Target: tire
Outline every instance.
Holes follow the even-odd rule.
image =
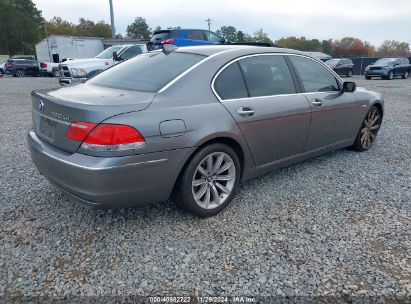
[[[391,80],[393,80],[394,76],[393,70],[392,72],[391,70],[389,74],[388,74],[386,79]]]
[[[15,74],[15,77],[24,77],[26,74],[24,70],[17,70]]]
[[[366,81],[367,80],[370,80],[372,78],[368,76],[365,76]]]
[[[361,152],[369,150],[373,144],[379,131],[382,120],[382,116],[379,109],[374,105],[367,113],[362,123],[357,135],[353,146],[351,147],[355,150]]]
[[[53,69],[51,75],[53,77],[60,77],[60,71],[56,70]]]
[[[174,201],[192,214],[199,217],[207,217],[215,215],[221,211],[228,205],[235,195],[238,190],[241,172],[241,167],[239,159],[237,155],[233,149],[227,145],[219,143],[207,145],[197,152],[185,166],[179,179],[174,197]]]
[[[350,70],[347,75],[347,77],[351,78],[353,74],[353,71]]]
[[[403,79],[407,79],[409,75],[408,71],[407,73],[406,71],[402,77]]]

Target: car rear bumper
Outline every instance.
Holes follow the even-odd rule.
[[[130,207],[147,203],[164,201],[168,199],[182,167],[194,148],[190,148],[153,153],[139,155],[116,157],[97,157],[76,153],[71,154],[52,146],[38,138],[34,131],[30,131],[27,136],[32,159],[39,171],[53,184],[60,188],[73,199],[84,205],[99,208],[113,208]]]

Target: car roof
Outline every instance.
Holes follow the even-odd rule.
[[[243,55],[261,53],[284,53],[297,54],[304,55],[310,57],[312,57],[299,51],[290,49],[274,47],[267,47],[244,45],[208,45],[204,46],[190,46],[177,48],[174,50],[175,52],[188,53],[198,54],[200,55],[209,56],[224,52],[229,52],[227,51],[235,50],[240,51]]]

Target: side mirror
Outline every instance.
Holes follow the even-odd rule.
[[[346,92],[351,93],[355,91],[356,89],[356,83],[354,82],[347,81],[343,83],[342,93]]]
[[[119,61],[120,59],[118,56],[117,52],[113,52],[113,60],[115,61]]]

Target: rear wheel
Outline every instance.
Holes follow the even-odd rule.
[[[379,110],[375,105],[369,111],[363,121],[360,130],[359,130],[355,141],[353,147],[356,150],[361,152],[366,151],[371,147],[375,140],[381,124],[382,119],[381,114]]]
[[[15,74],[16,77],[24,77],[26,74],[24,70],[17,70]]]
[[[55,69],[53,69],[52,72],[52,77],[60,77],[60,71]]]
[[[370,80],[372,78],[368,76],[365,76],[366,81],[367,80]]]
[[[225,208],[233,198],[238,188],[241,170],[239,158],[232,148],[224,144],[216,143],[205,147],[198,151],[186,166],[179,180],[177,187],[176,203],[180,204],[191,213],[197,216],[204,217],[213,216]]]
[[[409,75],[408,71],[407,73],[406,71],[402,77],[403,79],[407,79]]]

